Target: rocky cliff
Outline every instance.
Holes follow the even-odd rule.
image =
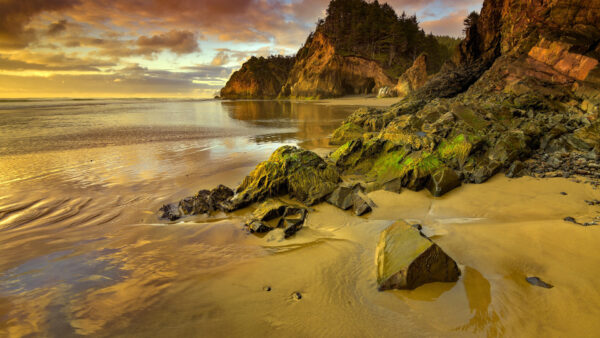
[[[322,32],[318,32],[309,38],[308,42],[299,53],[300,57],[294,65],[281,91],[281,97],[333,97],[351,94],[368,94],[384,86],[393,86],[393,79],[389,77],[377,62],[358,56],[342,56],[338,54],[330,40]]]
[[[221,97],[227,99],[262,98],[276,98],[294,63],[294,58],[281,56],[272,56],[267,58],[261,57],[252,57],[242,65],[241,69],[233,73],[226,85],[220,92]]]
[[[364,94],[375,93],[382,87],[393,88],[402,74],[411,67],[419,55],[427,52],[426,69],[430,74],[438,72],[442,65],[452,55],[453,43],[458,40],[447,37],[440,38],[425,34],[419,27],[416,17],[403,14],[399,17],[388,4],[381,5],[377,2],[369,3],[363,0],[332,0],[329,5],[326,18],[318,22],[315,32],[310,34],[304,45],[297,53],[291,70],[284,67],[276,67],[278,72],[271,77],[266,71],[259,74],[245,64],[242,69],[234,74],[222,92],[222,97],[231,98],[272,97],[275,90],[281,98],[292,97],[317,98],[341,96],[351,94]],[[260,59],[262,68],[270,71],[271,63]],[[444,39],[443,44],[437,39]]]
[[[485,0],[480,16],[472,13],[467,20],[467,36],[450,62],[421,88],[387,110],[358,110],[335,132],[331,143],[344,144],[329,157],[346,174],[361,174],[373,186],[397,191],[403,187],[416,190],[428,187],[435,195],[457,186],[457,181],[480,183],[502,170],[512,177],[526,174],[544,177],[579,175],[600,179],[600,123],[597,118],[600,101],[600,19],[600,0]]]

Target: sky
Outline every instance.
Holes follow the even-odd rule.
[[[262,56],[273,54],[293,55],[301,46],[319,18],[323,18],[329,0],[0,0],[0,98],[76,97],[183,97],[204,98],[214,96],[246,59],[253,55]],[[462,20],[473,10],[479,11],[484,0],[389,0],[389,4],[399,13],[416,14],[424,31],[440,35],[462,36]]]

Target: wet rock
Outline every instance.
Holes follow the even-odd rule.
[[[428,181],[427,188],[434,197],[439,197],[461,185],[461,182],[459,177],[453,169],[447,168],[442,169],[438,170],[432,174],[430,180]]]
[[[350,209],[353,205],[353,197],[355,190],[353,187],[346,187],[340,186],[334,190],[332,194],[328,197],[327,202],[341,209],[346,210]]]
[[[247,222],[246,225],[251,233],[266,233],[274,229],[274,227],[272,227],[268,224],[259,220],[254,219]]]
[[[402,189],[402,178],[396,178],[384,183],[383,188],[386,191],[388,191],[396,193],[401,193]]]
[[[576,220],[575,218],[568,216],[570,217],[565,217],[564,220],[566,222],[570,222],[575,224],[579,224]]]
[[[279,227],[284,229],[285,238],[289,238],[302,228],[307,214],[307,210],[303,208],[293,207],[287,207],[282,217],[279,221],[278,226]]]
[[[325,199],[337,187],[340,177],[336,168],[327,164],[323,159],[313,152],[290,146],[284,146],[277,149],[268,160],[258,165],[244,180],[236,190],[236,194],[231,200],[234,208],[238,209],[257,201],[261,201],[267,198],[289,193],[290,197],[297,199],[307,205],[312,205]]]
[[[158,218],[162,219],[166,219],[172,221],[174,221],[182,217],[182,215],[177,204],[173,203],[169,204],[167,204],[162,206],[159,210]]]
[[[517,160],[513,162],[506,173],[506,176],[510,178],[515,178],[523,176],[523,172],[525,169],[523,162]]]
[[[302,299],[302,294],[299,292],[295,292],[292,294],[292,298],[297,301]]]
[[[209,190],[200,190],[195,196],[187,197],[183,199],[179,202],[179,207],[184,215],[196,215],[208,213],[213,210],[213,204],[211,199]]]
[[[543,281],[540,278],[536,277],[528,277],[527,276],[526,281],[532,285],[544,288],[548,288],[549,289],[554,287],[554,286]]]
[[[269,199],[258,205],[258,207],[254,210],[253,214],[253,218],[260,221],[269,221],[276,218],[281,217],[284,213],[288,205],[278,200],[274,199]]]
[[[330,139],[329,144],[332,145],[342,145],[354,139],[359,138],[365,133],[365,130],[361,127],[353,123],[349,123],[342,124],[342,126],[335,130]]]
[[[222,184],[210,191],[210,198],[212,206],[217,210],[228,211],[229,205],[228,207],[227,203],[234,195],[234,191],[226,186]]]
[[[402,221],[398,221],[390,226],[381,233],[376,253],[377,271],[377,283],[380,291],[391,289],[414,289],[426,283],[435,282],[456,282],[461,274],[455,261],[451,258],[438,246],[429,239],[421,235],[420,231]]]
[[[353,194],[353,210],[355,214],[355,215],[360,216],[372,211],[372,207],[376,206],[375,205],[371,199],[365,194],[361,192],[357,192]]]

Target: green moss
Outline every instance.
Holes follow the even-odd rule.
[[[376,179],[377,181],[384,182],[393,178],[402,176],[405,172],[406,168],[406,158],[407,153],[404,149],[399,150],[387,153],[381,156],[375,161],[371,170],[368,175],[369,176]]]
[[[331,137],[330,144],[336,145],[340,145],[357,138],[361,137],[365,131],[359,126],[353,123],[346,123],[341,126],[335,130]]]
[[[334,151],[330,156],[330,159],[335,162],[337,162],[342,155],[346,153],[349,148],[351,141],[349,142],[347,142]]]
[[[479,138],[477,136],[461,134],[450,140],[446,140],[439,145],[435,153],[442,161],[447,162],[451,162],[458,161],[459,164],[463,164],[471,152],[473,148],[473,144],[477,142]]]

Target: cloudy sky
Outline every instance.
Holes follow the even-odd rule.
[[[45,97],[211,97],[222,87],[233,70],[237,69],[250,55],[294,54],[314,27],[317,19],[322,18],[329,0],[0,0],[0,98]],[[461,36],[463,18],[472,10],[479,10],[483,0],[389,0],[398,13],[416,14],[426,32],[445,35]]]

